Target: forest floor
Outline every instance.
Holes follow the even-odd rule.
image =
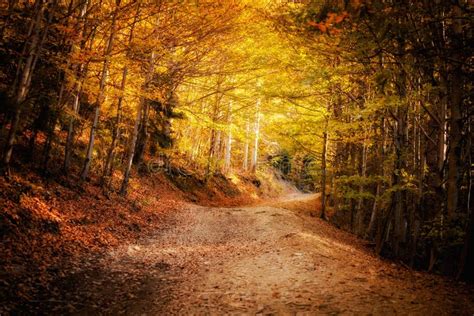
[[[58,281],[57,287],[63,290],[40,302],[41,311],[54,313],[150,315],[169,314],[333,314],[473,315],[474,311],[474,293],[472,289],[441,277],[414,271],[392,262],[379,259],[357,238],[313,216],[311,212],[318,201],[318,195],[292,194],[286,197],[246,207],[209,207],[184,204],[181,210],[170,216],[155,235],[133,244],[119,246],[108,251],[105,255],[87,260],[81,268]]]

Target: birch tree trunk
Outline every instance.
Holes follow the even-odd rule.
[[[191,159],[194,163],[199,156],[201,143],[202,137],[202,135],[201,137],[202,131],[200,127],[194,130],[194,140],[191,152]]]
[[[111,29],[110,34],[105,52],[105,59],[103,65],[98,95],[96,100],[94,117],[90,132],[89,143],[87,148],[86,157],[81,173],[80,177],[83,182],[88,176],[92,159],[92,157],[95,139],[95,135],[97,128],[100,112],[100,108],[103,102],[105,94],[105,88],[107,80],[108,72],[109,65],[114,43],[114,39],[117,31],[116,22],[121,0],[116,0],[116,6],[114,12],[112,16]]]
[[[215,166],[216,170],[222,171],[221,170],[221,166],[222,150],[222,131],[220,130],[219,129],[216,133],[216,140],[214,143],[214,148],[213,153],[214,151],[216,164]]]
[[[208,158],[206,170],[206,178],[207,180],[210,176],[213,170],[212,169],[213,165],[212,162],[214,159],[214,154],[216,138],[216,133],[215,129],[212,129],[211,131],[211,135],[210,140],[208,154]]]
[[[128,71],[128,67],[126,64],[123,69],[122,76],[121,86],[120,87],[121,93],[118,98],[117,103],[117,111],[116,120],[113,133],[112,140],[107,156],[106,161],[103,172],[102,183],[105,184],[106,178],[112,175],[113,171],[112,165],[114,157],[114,153],[117,141],[120,135],[120,127],[122,111],[122,105],[127,79]],[[134,19],[130,29],[127,46],[127,51],[126,55],[129,56],[129,51],[131,46],[133,42],[135,26],[138,20],[140,9],[140,4],[138,4],[137,11]]]
[[[112,163],[114,157],[114,153],[117,141],[119,137],[120,131],[120,127],[119,127],[121,120],[122,110],[123,94],[125,90],[127,74],[128,72],[128,68],[126,65],[123,70],[122,77],[121,85],[120,89],[122,94],[118,97],[117,104],[117,113],[116,115],[111,144],[107,153],[107,158],[104,167],[101,183],[105,185],[106,178],[110,176],[110,171]]]
[[[128,185],[130,177],[131,168],[133,163],[139,130],[139,126],[141,119],[142,113],[146,100],[144,96],[140,96],[139,107],[137,111],[134,127],[132,135],[132,139],[129,145],[128,155],[125,167],[124,175],[121,186],[120,193],[124,197],[127,193]],[[155,65],[156,53],[153,51],[150,56],[148,68],[147,73],[141,90],[145,90],[153,76]]]
[[[244,148],[243,161],[242,167],[245,172],[248,170],[249,151],[249,146],[250,128],[250,123],[247,117],[246,126],[246,132]]]
[[[232,121],[232,100],[229,101],[228,110],[228,120],[227,124],[228,124],[227,134],[227,138],[225,152],[224,172],[227,173],[230,171],[231,167],[231,160],[232,140],[232,127],[231,129]]]
[[[124,174],[120,191],[120,194],[124,197],[127,193],[128,185],[130,177],[131,168],[133,163],[133,159],[135,152],[136,145],[138,134],[139,126],[141,118],[141,114],[144,100],[142,98],[139,103],[139,108],[137,111],[134,127],[132,135],[132,139],[129,146],[128,155],[126,162]]]
[[[260,123],[260,99],[258,99],[256,105],[256,112],[254,128],[254,143],[252,155],[251,166],[251,172],[254,173],[256,172],[258,163],[258,147],[259,143]]]

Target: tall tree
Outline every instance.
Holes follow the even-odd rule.
[[[111,24],[110,31],[105,50],[104,55],[104,60],[101,75],[99,90],[95,103],[94,117],[90,131],[89,142],[87,148],[86,156],[80,177],[84,181],[88,176],[93,154],[96,132],[99,121],[100,109],[105,97],[105,91],[107,80],[109,68],[110,59],[113,51],[114,41],[115,37],[117,33],[117,17],[119,13],[120,9],[121,0],[115,0],[115,7],[113,8]]]

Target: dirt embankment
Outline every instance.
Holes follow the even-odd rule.
[[[0,277],[0,314],[25,306],[26,302],[45,301],[45,294],[64,291],[63,285],[53,286],[54,280],[60,279],[70,274],[71,270],[82,268],[86,265],[94,265],[97,257],[101,256],[103,252],[124,244],[128,244],[162,229],[164,221],[182,208],[184,203],[190,202],[206,205],[234,205],[251,204],[258,199],[258,188],[244,177],[236,177],[239,182],[235,183],[221,174],[204,181],[191,176],[178,176],[159,174],[132,177],[129,193],[126,199],[113,192],[104,192],[94,179],[90,182],[79,186],[77,181],[60,178],[46,180],[34,172],[13,174],[10,179],[0,178]]]

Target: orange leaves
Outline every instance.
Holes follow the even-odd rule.
[[[357,9],[358,8],[361,6],[362,1],[360,0],[350,0],[350,3],[352,7]]]
[[[348,15],[348,13],[344,11],[341,14],[331,13],[328,14],[328,18],[326,19],[326,23],[329,24],[338,24],[342,22]]]
[[[326,33],[330,35],[336,35],[338,34],[342,31],[334,26],[341,23],[348,17],[348,13],[344,11],[344,12],[338,14],[333,12],[329,13],[324,21],[319,22],[311,21],[308,22],[309,25],[314,27],[318,29],[321,33]]]
[[[55,28],[60,32],[66,35],[70,35],[68,36],[74,35],[77,33],[77,29],[72,27],[66,26],[68,25],[58,24],[54,24]]]
[[[327,28],[325,24],[323,23],[318,23],[313,21],[309,21],[311,22],[308,22],[308,24],[319,29],[322,33],[326,33],[327,32]]]
[[[20,205],[25,209],[29,211],[33,219],[50,220],[56,222],[61,222],[62,220],[60,215],[56,210],[45,203],[45,201],[35,196],[31,196],[23,194],[20,198]]]

